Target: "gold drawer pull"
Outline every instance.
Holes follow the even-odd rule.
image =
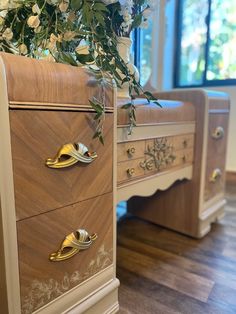
[[[60,248],[57,252],[50,254],[49,258],[51,262],[52,261],[57,262],[65,260],[71,258],[81,250],[83,250],[88,249],[97,238],[97,234],[92,234],[90,237],[87,231],[83,229],[79,229],[74,232],[68,235],[62,243]]]
[[[96,152],[90,153],[85,145],[81,143],[72,144],[70,143],[71,144],[66,144],[61,147],[58,152],[55,158],[48,158],[46,161],[46,165],[51,168],[65,168],[71,166],[80,161],[80,162],[87,163],[91,163],[97,156]]]
[[[214,169],[209,179],[210,182],[214,183],[219,179],[220,179],[222,175],[222,171],[218,168]]]
[[[214,131],[212,133],[212,138],[216,139],[220,139],[223,138],[224,134],[224,128],[220,126],[219,126],[217,127],[216,127]]]
[[[127,149],[128,156],[129,155],[131,156],[134,155],[136,150],[135,151],[135,147],[131,147]]]
[[[127,173],[131,178],[135,173],[135,169],[134,168],[130,168],[128,170],[127,168]]]

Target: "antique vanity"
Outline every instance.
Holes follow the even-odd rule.
[[[1,256],[0,260],[1,288],[1,313],[19,314],[40,313],[56,314],[63,313],[112,313],[118,311],[118,280],[115,276],[116,226],[115,206],[116,202],[115,153],[116,149],[115,134],[114,106],[116,94],[111,82],[103,88],[86,70],[60,64],[51,63],[0,53],[0,117],[1,121],[0,188],[1,203],[0,230]],[[105,102],[106,117],[104,128],[105,146],[92,139],[95,130],[93,121],[94,113],[88,101],[93,96],[102,97]]]
[[[137,126],[130,135],[127,129],[129,123],[127,111],[121,108],[127,100],[119,100],[117,105],[116,90],[111,80],[109,84],[101,84],[88,72],[84,69],[0,53],[0,117],[1,121],[0,188],[1,207],[0,218],[0,276],[0,306],[3,314],[43,314],[114,313],[118,311],[118,290],[119,282],[116,276],[116,203],[122,200],[128,200],[128,211],[140,217],[195,237],[201,237],[209,231],[210,223],[223,214],[225,157],[229,107],[229,101],[223,93],[218,95],[196,90],[162,93],[157,95],[163,108],[147,103],[142,98],[136,101]],[[106,117],[104,127],[105,146],[92,139],[95,129],[93,118],[95,114],[88,102],[94,95],[105,103]]]

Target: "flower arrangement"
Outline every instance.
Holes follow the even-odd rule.
[[[90,70],[95,72],[98,79],[102,80],[111,75],[119,86],[128,81],[131,101],[123,107],[129,110],[131,129],[135,122],[135,108],[133,101],[137,95],[144,94],[148,101],[155,100],[151,93],[145,92],[128,68],[126,64],[117,51],[117,36],[123,36],[128,37],[133,29],[147,23],[147,17],[150,12],[153,5],[147,0],[26,0],[0,0],[0,51],[3,51],[39,59],[64,63],[76,66],[87,66]],[[102,128],[104,117],[104,110],[102,101],[95,98],[89,101],[96,111],[97,130],[95,136],[102,140]],[[84,52],[80,50],[83,45],[87,45],[88,49]]]

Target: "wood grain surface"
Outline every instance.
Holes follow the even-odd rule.
[[[112,192],[105,195],[44,214],[17,222],[20,277],[21,293],[22,313],[30,313],[59,296],[106,267],[112,264],[113,260],[113,207]],[[78,254],[67,260],[59,262],[53,262],[49,261],[49,255],[59,249],[62,242],[66,236],[79,228],[85,229],[90,233],[97,233],[98,237],[89,249],[79,252]]]
[[[12,110],[10,113],[11,137],[16,208],[16,212],[18,220],[45,212],[112,191],[112,170],[113,164],[112,159],[113,127],[113,114],[107,114],[104,126],[104,137],[105,143],[104,147],[98,140],[91,140],[95,131],[93,123],[93,113],[50,111],[22,110]],[[61,146],[67,143],[76,143],[81,142],[87,146],[90,151],[96,151],[98,156],[91,164],[87,164],[79,163],[64,169],[51,169],[45,166],[45,162],[47,158],[53,158]]]
[[[205,182],[204,199],[206,201],[212,198],[223,191],[224,191],[225,181],[225,172],[226,156],[227,140],[228,130],[229,114],[209,114],[208,137],[207,158],[207,162]],[[213,139],[212,134],[218,126],[223,127],[224,131],[224,136],[220,139]],[[211,175],[215,169],[220,169],[222,174],[214,183],[210,181]]]
[[[236,232],[236,190],[235,185],[227,185],[227,198],[226,215],[221,223],[213,224],[211,232],[201,240],[197,240],[149,223],[131,216],[123,217],[118,224],[117,275],[121,283],[119,291],[120,314],[154,314],[167,314],[171,313],[186,314],[192,313],[197,314],[207,313],[216,314],[234,314],[236,310],[236,271],[235,266],[236,258],[235,254]],[[192,204],[188,204],[190,210]]]
[[[135,199],[133,197],[128,203],[129,212],[136,213],[144,218],[144,216],[155,218],[154,222],[189,235],[197,237],[199,236],[199,213],[201,210],[203,205],[201,199],[202,192],[205,188],[201,186],[203,181],[204,184],[205,174],[202,181],[202,172],[203,163],[206,158],[206,154],[203,161],[204,136],[208,136],[207,134],[208,130],[204,133],[208,117],[208,107],[206,113],[206,108],[208,101],[212,108],[214,107],[214,101],[217,96],[213,93],[201,90],[179,90],[177,91],[156,93],[155,96],[162,99],[172,99],[190,102],[194,105],[196,112],[196,125],[195,146],[194,159],[193,178],[189,181],[184,180],[184,181],[175,183],[174,186],[166,191],[160,191],[148,199],[139,197]],[[220,99],[217,104],[217,108],[229,108],[229,100],[227,94],[219,94]]]
[[[134,101],[136,108],[136,125],[149,124],[154,124],[172,122],[195,121],[195,112],[194,107],[191,103],[187,102],[172,100],[173,101],[167,100],[161,100],[159,101],[162,107],[160,107],[152,103],[148,105],[147,100],[141,98]],[[117,125],[125,125],[129,124],[129,115],[128,110],[124,110],[122,107],[125,103],[125,101],[119,98],[117,108]],[[165,99],[164,97],[160,99]]]
[[[6,71],[8,94],[9,101],[24,103],[34,102],[44,103],[44,105],[52,103],[85,105],[89,105],[89,99],[92,99],[94,96],[98,98],[104,96],[105,105],[109,107],[113,106],[114,89],[112,88],[112,84],[105,84],[106,88],[102,90],[102,84],[95,78],[93,74],[83,67],[75,67],[68,65],[27,58],[23,56],[16,56],[12,54],[4,53],[0,53],[0,56],[3,60],[5,65]]]

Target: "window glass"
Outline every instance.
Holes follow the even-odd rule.
[[[229,79],[236,78],[236,1],[232,1],[212,0],[211,4],[210,23],[210,38],[209,47],[208,64],[206,76],[207,80],[216,80]]]
[[[205,66],[205,57],[207,34],[207,29],[206,20],[208,12],[208,0],[184,0],[182,6],[182,12],[181,16],[180,25],[182,24],[181,31],[181,41],[179,67],[179,75],[178,80],[180,85],[198,85],[203,83],[204,72]]]
[[[151,56],[152,48],[152,32],[153,24],[152,19],[149,19],[148,22],[147,27],[140,29],[140,44],[139,42],[140,48],[140,66],[139,70],[140,74],[140,82],[143,87],[147,82],[151,74],[151,62],[152,54]]]

